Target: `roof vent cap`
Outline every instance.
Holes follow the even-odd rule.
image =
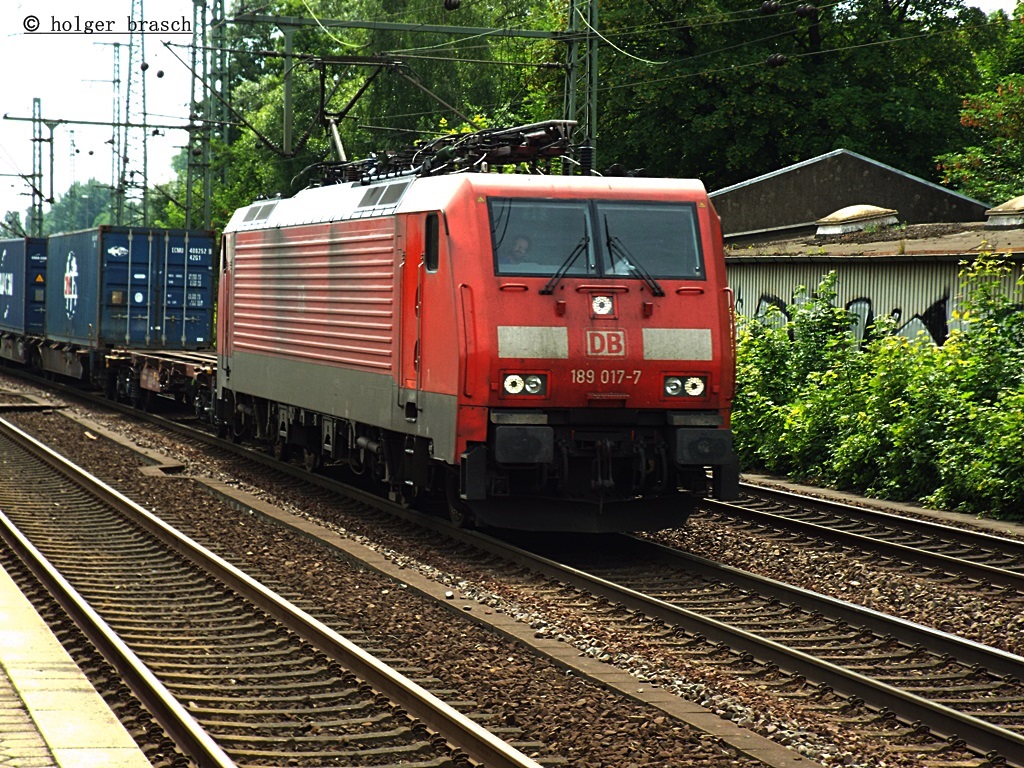
[[[1024,225],[1024,196],[1019,196],[986,211],[987,220],[986,227],[993,228],[1019,227]]]
[[[869,228],[878,228],[893,225],[898,223],[897,211],[870,205],[851,205],[843,208],[815,222],[817,226],[816,235],[832,235],[863,231]]]

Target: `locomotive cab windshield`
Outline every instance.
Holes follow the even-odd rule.
[[[694,203],[609,200],[567,200],[508,198],[489,198],[490,227],[496,275],[539,276],[621,277],[643,280],[660,296],[657,279],[705,280],[705,275],[696,208]]]

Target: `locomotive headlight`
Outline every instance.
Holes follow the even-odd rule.
[[[695,397],[699,397],[704,393],[706,385],[703,378],[694,376],[692,377],[688,377],[683,383],[683,389],[688,396]]]
[[[505,377],[504,382],[504,389],[506,393],[515,395],[521,393],[525,387],[524,379],[519,374],[510,374]]]
[[[669,397],[678,397],[682,396],[693,397],[702,397],[706,391],[707,381],[706,377],[696,376],[680,377],[682,376],[666,376],[664,380],[664,394]]]
[[[526,393],[533,395],[544,394],[546,387],[545,377],[535,374],[531,374],[526,376],[524,380]]]
[[[503,389],[505,394],[512,395],[531,395],[542,396],[547,394],[547,376],[543,374],[525,374],[511,373],[506,375],[503,380]]]
[[[595,316],[605,316],[611,314],[614,309],[614,303],[611,296],[598,295],[592,296],[592,311]]]

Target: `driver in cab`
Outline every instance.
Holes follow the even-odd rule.
[[[520,234],[514,240],[511,250],[507,251],[505,257],[503,266],[508,270],[514,271],[518,268],[527,265],[536,266],[531,254],[531,244],[529,238]]]

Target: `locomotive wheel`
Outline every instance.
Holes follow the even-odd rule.
[[[457,528],[470,529],[475,527],[475,519],[471,509],[459,495],[459,477],[457,471],[449,471],[446,477],[445,488],[449,519]]]
[[[276,460],[283,461],[287,461],[289,457],[289,453],[288,444],[283,439],[279,438],[271,445],[271,453]]]
[[[242,442],[246,435],[247,425],[244,414],[238,408],[235,404],[233,397],[231,403],[233,407],[231,418],[230,427],[230,435],[232,442],[237,444]]]
[[[472,513],[461,499],[453,503],[449,503],[448,507],[450,521],[457,527],[463,529],[471,529],[475,527],[475,521]]]

